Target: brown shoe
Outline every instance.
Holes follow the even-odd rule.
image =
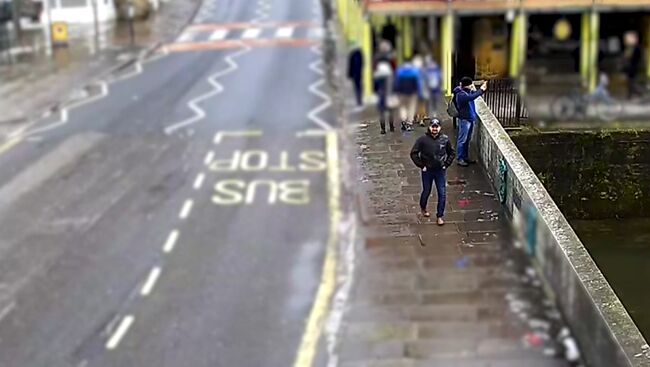
[[[422,215],[423,217],[427,217],[427,218],[431,216],[431,215],[428,211],[424,210],[422,210]]]
[[[442,226],[446,223],[444,221],[443,218],[439,217],[438,217],[437,220],[437,225]]]

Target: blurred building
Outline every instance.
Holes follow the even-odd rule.
[[[344,23],[358,21],[368,23],[368,32],[364,33],[364,26],[348,26],[347,34],[369,46],[368,57],[379,39],[386,38],[393,42],[399,57],[403,59],[416,53],[423,54],[430,53],[439,61],[445,72],[445,87],[448,92],[460,77],[466,75],[479,79],[494,79],[526,75],[529,83],[561,85],[566,82],[594,88],[600,71],[610,73],[613,86],[617,79],[623,79],[626,66],[624,36],[626,32],[633,31],[638,35],[644,54],[642,72],[643,76],[650,76],[650,64],[648,53],[650,42],[650,0],[360,0],[338,0]],[[355,14],[355,6],[362,15]]]

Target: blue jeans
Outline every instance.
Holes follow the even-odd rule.
[[[436,217],[440,218],[444,216],[446,200],[446,170],[441,169],[433,170],[422,171],[422,180],[423,190],[420,197],[420,208],[425,211],[434,181],[436,187],[438,200],[437,207]]]
[[[469,158],[469,148],[470,142],[472,135],[474,126],[474,122],[469,120],[461,119],[459,121],[459,130],[457,140],[457,147],[458,161],[467,161]]]

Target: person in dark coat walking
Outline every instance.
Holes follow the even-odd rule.
[[[357,106],[361,107],[363,105],[362,94],[362,81],[364,61],[362,52],[358,45],[354,45],[350,51],[348,65],[348,77],[352,82],[354,86],[354,89]]]
[[[379,115],[381,134],[386,134],[386,120],[388,120],[390,129],[391,132],[395,131],[393,117],[393,113],[392,109],[395,106],[389,106],[389,99],[392,93],[393,75],[393,71],[390,63],[383,61],[378,63],[374,75],[374,89],[377,96],[377,104]]]
[[[411,159],[417,167],[421,169],[422,182],[423,188],[420,198],[420,209],[424,217],[430,217],[430,213],[427,210],[428,199],[431,193],[432,188],[434,181],[436,188],[438,201],[436,215],[438,225],[444,225],[444,214],[446,203],[446,170],[452,163],[455,157],[455,153],[450,140],[447,135],[441,133],[441,127],[439,119],[432,119],[431,123],[427,130],[425,135],[417,139],[410,153]]]

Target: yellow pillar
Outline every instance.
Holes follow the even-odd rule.
[[[373,72],[372,68],[373,64],[372,39],[372,33],[370,24],[367,20],[363,22],[363,36],[362,49],[364,61],[363,77],[364,89],[364,95],[369,98],[373,93],[373,80],[372,76]]]
[[[590,13],[590,42],[589,65],[589,77],[588,84],[589,92],[593,92],[597,86],[598,76],[598,63],[599,43],[599,39],[600,17],[598,12],[594,11]]]
[[[526,60],[527,44],[527,16],[523,13],[519,13],[515,19],[513,24],[511,37],[510,66],[510,77],[516,77],[520,76],[522,70]]]
[[[583,83],[586,83],[589,78],[589,59],[590,51],[589,53],[590,44],[589,40],[590,28],[590,20],[591,20],[589,11],[582,14],[581,27],[580,59],[580,72]]]
[[[403,49],[404,54],[403,56],[405,60],[413,56],[413,32],[412,21],[410,17],[406,16],[402,18],[403,24]]]
[[[441,42],[441,58],[443,81],[443,88],[447,96],[451,96],[453,88],[452,82],[453,66],[453,53],[454,43],[453,45],[454,16],[450,11],[442,17]]]
[[[597,85],[598,73],[599,30],[600,24],[599,14],[595,11],[584,12],[582,16],[580,70],[582,79],[589,92],[593,91]]]

